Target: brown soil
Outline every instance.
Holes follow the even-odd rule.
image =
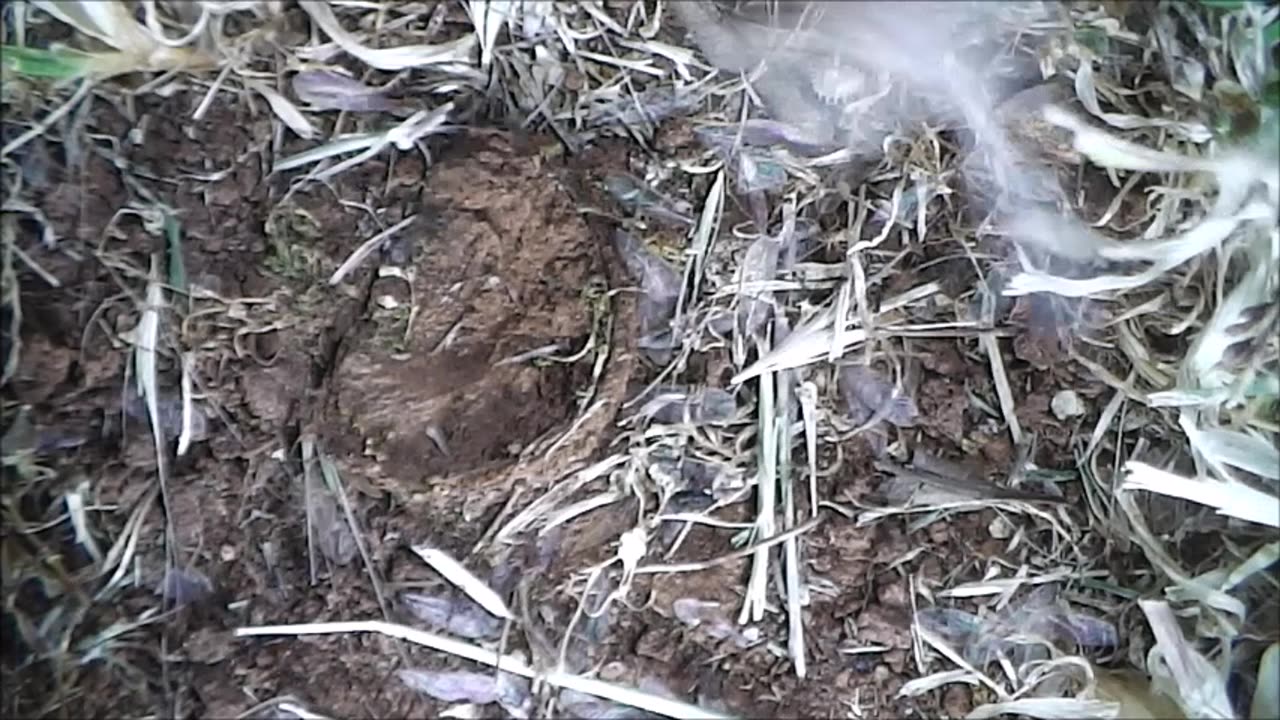
[[[270,215],[285,190],[283,179],[264,175],[269,119],[213,112],[187,137],[166,118],[187,117],[198,97],[181,95],[162,102],[138,98],[137,118],[123,118],[104,108],[94,130],[117,138],[142,186],[180,214],[189,277],[227,300],[184,330],[212,416],[209,437],[173,467],[167,491],[177,564],[208,576],[217,592],[143,630],[129,658],[142,672],[132,687],[104,662],[91,664],[77,694],[54,714],[235,717],[263,701],[285,694],[334,717],[429,717],[443,707],[406,687],[393,673],[405,667],[466,667],[458,660],[370,635],[234,640],[228,630],[243,625],[379,618],[370,570],[391,590],[423,584],[435,576],[407,548],[425,542],[449,551],[481,575],[522,582],[548,636],[573,613],[581,583],[569,589],[573,574],[613,555],[617,536],[635,520],[634,500],[575,518],[550,546],[522,536],[530,551],[471,554],[488,532],[568,473],[602,457],[620,404],[653,376],[632,351],[636,323],[627,294],[611,295],[613,326],[598,325],[592,308],[625,282],[611,253],[608,224],[582,218],[595,177],[626,164],[620,150],[604,148],[568,163],[543,144],[480,131],[439,142],[431,168],[415,153],[369,162],[325,185],[310,185]],[[833,591],[814,595],[806,616],[810,672],[804,681],[764,643],[744,649],[673,618],[672,604],[681,597],[720,602],[730,619],[736,616],[747,569],[745,561],[679,575],[641,576],[582,653],[621,682],[660,681],[675,694],[750,716],[805,717],[963,715],[974,703],[967,690],[897,700],[902,682],[912,677],[909,579],[934,587],[981,575],[983,559],[1001,551],[986,529],[994,515],[980,512],[909,533],[901,519],[863,528],[835,515],[807,538],[808,562]],[[29,235],[20,241],[63,287],[23,275],[23,362],[9,392],[31,408],[41,437],[75,438],[42,458],[62,482],[43,501],[87,479],[94,504],[124,509],[96,519],[114,532],[157,477],[145,418],[120,422],[127,352],[111,338],[135,317],[119,283],[140,297],[143,283],[121,270],[123,261],[142,269],[156,242],[135,218],[122,218],[103,236],[116,211],[138,197],[108,160],[90,151],[77,174],[55,159],[42,203],[62,240],[56,250],[40,250]],[[949,457],[980,457],[993,474],[1006,469],[1013,455],[1005,430],[972,409],[965,392],[994,398],[984,357],[963,355],[964,342],[922,341],[917,400],[924,420],[918,444]],[[370,559],[340,552],[311,580],[299,446],[304,438],[335,459]],[[1052,393],[1079,380],[1040,360],[1061,352],[1005,346],[1025,431],[1041,434],[1039,462],[1050,467],[1069,464],[1068,429],[1047,410]],[[55,696],[48,665],[13,670],[30,648],[6,644],[6,715],[31,717]],[[137,585],[119,600],[130,616],[153,606],[165,563],[162,525],[153,511],[136,548]],[[823,480],[822,495],[846,503],[875,491],[868,449],[857,439],[844,448],[843,470]],[[326,279],[362,241],[412,214],[418,217],[384,255],[369,259],[335,288]],[[553,344],[560,358],[578,353],[593,335],[611,351],[592,396],[591,353],[577,363],[500,361]],[[726,533],[695,529],[670,561],[705,559],[730,551]],[[786,618],[773,612],[760,627],[764,638],[785,643]],[[163,635],[167,663],[147,653],[149,631]],[[125,136],[146,121],[146,143],[130,146]],[[34,590],[25,602],[37,616],[45,600]],[[397,265],[402,276],[377,276],[383,264]],[[847,648],[874,645],[884,652],[847,654]],[[163,380],[175,389],[177,375],[169,365]],[[574,427],[583,406],[599,409]]]

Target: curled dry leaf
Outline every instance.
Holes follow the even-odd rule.
[[[318,135],[317,130],[295,105],[274,89],[264,83],[255,81],[248,81],[247,85],[263,96],[267,101],[275,115],[296,134],[303,139],[313,139]]]

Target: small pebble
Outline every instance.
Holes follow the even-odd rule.
[[[991,537],[1000,540],[1006,540],[1013,536],[1015,529],[1007,519],[997,516],[988,526],[988,532]]]
[[[1085,404],[1074,390],[1064,390],[1056,393],[1051,402],[1051,408],[1054,415],[1060,420],[1064,420],[1082,415],[1086,412]]]

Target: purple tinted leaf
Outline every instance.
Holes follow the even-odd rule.
[[[656,422],[669,424],[686,423],[697,425],[723,423],[731,421],[736,414],[737,409],[735,396],[724,389],[707,387],[692,391],[678,388],[667,387],[658,389],[658,394],[643,406],[641,413],[650,417]]]
[[[337,501],[329,491],[317,490],[311,494],[311,515],[316,545],[324,556],[335,565],[344,566],[352,561],[358,552],[356,541],[350,526],[338,507]]]
[[[1115,647],[1118,643],[1117,631],[1111,623],[1091,616],[1070,611],[1052,586],[1046,585],[1029,594],[1021,603],[991,617],[980,618],[970,613],[950,608],[931,608],[919,611],[916,616],[919,623],[940,636],[961,652],[968,661],[980,668],[1002,655],[1008,656],[1015,665],[1042,657],[1046,651],[1043,644],[1069,641],[1081,647]]]
[[[419,593],[402,593],[401,600],[406,609],[416,618],[434,628],[444,628],[453,612],[451,599],[447,597],[430,595]]]
[[[666,262],[649,251],[637,238],[619,229],[614,236],[615,246],[631,278],[639,285],[641,292],[637,308],[640,319],[641,348],[659,351],[670,349],[674,345],[670,324],[682,286],[680,275]]]
[[[214,589],[212,581],[200,571],[192,569],[168,568],[164,577],[155,590],[156,594],[166,599],[173,606],[181,606],[200,602],[211,595]]]
[[[317,109],[326,110],[339,110],[359,112],[375,112],[395,109],[399,104],[386,96],[385,90],[365,85],[359,81],[339,73],[327,70],[303,70],[295,75],[292,82],[294,91],[299,99]]]
[[[820,142],[815,142],[815,138],[802,128],[767,119],[751,119],[742,124],[725,127],[708,126],[696,129],[695,134],[699,140],[709,147],[725,154],[733,152],[739,145],[753,147],[784,145],[795,151],[805,154],[816,154],[827,150],[828,146]]]
[[[1118,645],[1118,632],[1114,624],[1107,621],[1083,614],[1068,612],[1056,619],[1058,627],[1062,634],[1069,637],[1082,647],[1097,648],[1110,648]]]
[[[67,450],[83,446],[88,442],[88,438],[82,435],[68,432],[50,430],[39,432],[35,441],[34,452],[39,453],[46,453],[58,450]]]
[[[180,397],[172,396],[162,396],[157,401],[157,415],[163,436],[170,440],[176,439],[181,434],[183,419],[183,403]],[[139,394],[130,393],[124,408],[127,416],[136,420],[149,421],[149,413],[146,402]],[[192,439],[197,442],[208,437],[208,423],[206,415],[199,404],[193,403],[192,410]]]
[[[708,488],[707,492],[697,491],[681,491],[674,493],[662,507],[662,512],[670,514],[699,512],[707,509],[714,503],[715,499]],[[679,529],[682,523],[673,523],[666,524],[664,527],[674,531]]]
[[[580,701],[572,701],[562,700],[563,707],[569,717],[579,718],[583,720],[644,720],[660,717],[639,709],[607,701],[595,699],[588,699]]]
[[[690,627],[699,628],[714,640],[731,639],[738,648],[750,647],[758,638],[759,634],[757,628],[748,628],[741,632],[735,624],[728,619],[719,603],[703,601],[695,598],[682,598],[674,601],[672,605],[673,614],[682,622]],[[671,696],[669,691],[662,693]]]
[[[723,618],[723,611],[719,603],[699,600],[695,598],[681,598],[674,601],[672,605],[673,614],[682,622],[690,627],[696,627],[707,621]]]
[[[558,525],[550,530],[540,534],[536,542],[533,573],[540,574],[547,572],[559,557],[564,537],[564,525]]]
[[[397,673],[402,681],[411,688],[438,700],[449,702],[468,702],[480,705],[485,705],[499,701],[500,696],[497,680],[494,674],[487,674],[465,671],[433,671],[417,669],[401,669]]]
[[[734,179],[739,190],[744,193],[760,193],[780,190],[785,186],[787,178],[785,167],[762,153],[752,153],[742,152],[737,155],[737,164]]]
[[[676,201],[646,185],[631,175],[622,173],[611,173],[606,176],[604,183],[607,190],[628,212],[646,215],[654,219],[677,226],[686,227],[693,224],[693,220],[689,215],[688,204]]]
[[[921,610],[916,613],[917,622],[923,627],[958,647],[964,644],[968,637],[979,630],[982,624],[981,619],[975,615],[958,609],[934,607]]]
[[[911,427],[918,416],[918,410],[911,397],[896,394],[895,386],[874,369],[859,365],[848,365],[840,370],[838,381],[839,391],[844,400],[849,419],[857,425],[864,424],[878,414],[883,414],[883,419],[899,427]]]
[[[776,277],[779,256],[782,246],[778,239],[768,236],[761,236],[750,245],[742,261],[735,284],[740,283],[745,286],[772,280]],[[754,289],[747,287],[739,294],[739,302],[736,316],[740,333],[750,334],[760,329],[771,317],[773,308],[771,291]]]
[[[509,596],[522,578],[532,578],[546,573],[558,558],[564,535],[564,525],[558,525],[518,544],[507,545],[494,560],[489,580],[490,587],[501,596]]]
[[[621,124],[629,127],[640,126],[647,122],[657,123],[664,119],[692,111],[708,93],[707,88],[678,88],[668,85],[662,85],[641,93],[634,97],[629,94],[597,107],[590,112],[587,122],[587,127],[597,127],[608,124]]]
[[[502,620],[491,615],[482,607],[467,598],[419,593],[403,593],[400,600],[411,615],[434,629],[443,630],[453,635],[470,639],[494,638],[501,634]]]

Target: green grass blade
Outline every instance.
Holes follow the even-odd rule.
[[[93,57],[87,54],[67,49],[50,50],[8,45],[4,45],[0,50],[1,65],[6,72],[14,72],[25,75],[65,80],[90,74]]]
[[[181,227],[171,211],[164,210],[164,226],[168,255],[168,279],[170,287],[179,292],[184,294],[188,293],[188,282],[183,249]]]

